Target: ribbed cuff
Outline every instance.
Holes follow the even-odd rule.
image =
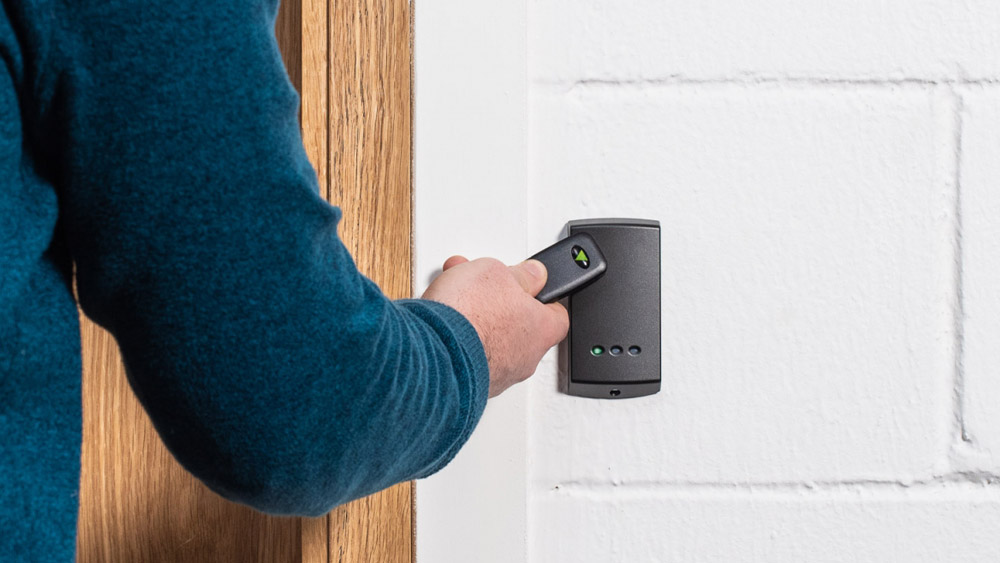
[[[417,299],[396,300],[395,303],[421,319],[437,332],[452,358],[455,374],[462,394],[460,417],[464,419],[462,430],[449,448],[422,473],[416,478],[423,478],[435,473],[447,465],[455,456],[468,439],[479,421],[485,408],[489,391],[489,366],[483,345],[475,328],[461,313],[446,305],[433,301]]]

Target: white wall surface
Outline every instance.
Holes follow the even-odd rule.
[[[494,256],[511,264],[526,257],[526,188],[527,144],[526,8],[524,4],[468,2],[464,0],[437,0],[415,6],[415,163],[415,294],[420,295],[448,257],[458,253],[469,257]],[[453,462],[433,477],[417,482],[416,552],[420,563],[451,562],[507,563],[527,560],[527,475],[525,466],[527,387],[521,386],[491,401],[473,436]]]
[[[651,397],[616,402],[577,398],[558,393],[556,355],[550,355],[526,387],[525,430],[486,427],[494,436],[523,441],[525,541],[513,537],[510,551],[490,545],[488,560],[540,562],[1000,562],[1000,3],[990,0],[785,1],[533,0],[527,6],[528,115],[527,190],[512,184],[501,212],[494,192],[446,242],[468,242],[480,253],[517,261],[507,237],[522,236],[528,252],[553,242],[567,219],[620,216],[658,219],[662,226],[663,391]],[[445,107],[429,114],[420,93],[422,52],[417,48],[417,264],[426,247],[446,258],[441,232],[422,231],[421,222],[438,223],[464,206],[444,207],[472,183],[431,186],[420,180],[421,155],[434,150],[420,134],[420,120],[449,115]],[[493,466],[505,458],[482,441],[461,453],[452,474],[477,482],[471,466]],[[441,512],[483,519],[495,508],[454,501]],[[470,561],[443,548],[420,561]],[[497,160],[485,158],[479,180],[490,183]],[[494,523],[508,527],[517,510],[499,510]],[[418,547],[428,519],[418,502]],[[477,128],[466,132],[486,143],[495,132]],[[479,13],[497,6],[478,2],[464,9]]]

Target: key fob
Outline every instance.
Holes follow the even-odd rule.
[[[603,275],[607,268],[607,262],[596,242],[589,234],[581,233],[563,239],[530,257],[542,262],[546,267],[548,274],[547,282],[535,298],[544,303],[554,302],[591,284]]]

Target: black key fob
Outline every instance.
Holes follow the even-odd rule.
[[[542,262],[546,266],[548,277],[545,285],[535,298],[543,303],[554,302],[585,287],[602,276],[607,268],[607,262],[596,242],[589,234],[583,233],[565,238],[530,257]]]

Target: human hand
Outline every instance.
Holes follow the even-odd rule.
[[[510,267],[495,259],[483,258],[471,261],[461,256],[453,256],[444,263],[443,273],[434,280],[421,297],[443,303],[462,313],[475,328],[484,346],[489,365],[490,377],[490,397],[497,396],[509,387],[526,379],[532,375],[545,352],[566,337],[569,323],[566,309],[559,303],[542,304],[533,297],[545,286],[547,273],[543,264],[536,260],[529,260]]]

